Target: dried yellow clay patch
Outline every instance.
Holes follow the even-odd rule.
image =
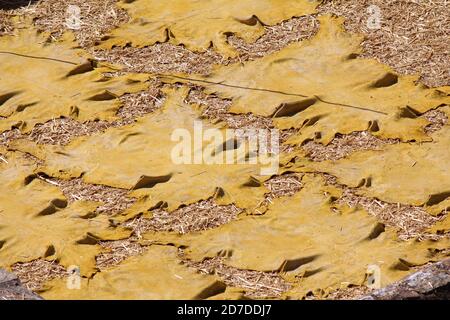
[[[135,92],[147,88],[144,75],[129,75],[113,78],[106,78],[101,74],[107,68],[95,69],[93,63],[82,56],[82,51],[75,49],[76,44],[69,35],[57,42],[47,43],[46,34],[40,34],[32,28],[17,30],[15,35],[0,37],[0,73],[2,77],[0,81],[0,116],[7,118],[0,120],[0,132],[8,130],[13,126],[17,126],[24,132],[28,132],[38,123],[42,123],[61,116],[71,117],[81,121],[93,120],[97,119],[110,120],[115,118],[115,112],[120,106],[120,102],[117,97],[129,92]]]
[[[11,130],[5,131],[0,134],[0,145],[8,145],[12,140],[23,138],[27,138],[39,144],[50,144],[65,145],[69,143],[76,137],[90,135],[104,131],[110,127],[118,127],[127,125],[133,123],[135,119],[150,113],[159,108],[165,98],[161,96],[159,89],[150,85],[148,90],[142,91],[136,93],[123,95],[119,99],[122,104],[116,113],[118,119],[111,121],[99,120],[80,122],[71,118],[62,117],[50,120],[42,124],[36,124],[28,134],[22,134],[20,130],[16,128]]]
[[[421,81],[431,87],[435,87],[450,84],[449,53],[450,55],[449,40],[450,8],[446,0],[426,0],[422,1],[410,0],[360,0],[356,1],[338,0],[324,0],[318,8],[319,12],[346,17],[345,27],[348,32],[364,33],[364,37],[362,57],[372,57],[391,66],[402,74],[421,74]],[[375,5],[380,14],[379,29],[373,24],[377,19],[375,12],[368,8]]]
[[[224,138],[222,142],[203,143],[203,146],[194,146],[194,123],[200,115],[182,101],[186,94],[184,89],[170,92],[163,107],[148,116],[140,118],[132,125],[109,129],[104,133],[80,138],[65,146],[37,145],[25,140],[16,141],[14,148],[31,153],[45,160],[47,164],[42,169],[47,175],[57,178],[79,177],[84,172],[83,179],[85,183],[105,185],[113,187],[132,190],[128,196],[142,199],[136,204],[139,209],[150,209],[161,201],[168,202],[167,210],[173,211],[183,204],[187,205],[216,195],[220,204],[234,203],[242,209],[253,207],[268,189],[252,177],[258,176],[261,172],[262,165],[246,163],[239,164],[234,161],[229,165],[207,163],[208,159],[199,164],[182,163],[176,164],[180,160],[172,155],[179,155],[180,146],[191,146],[191,151],[185,153],[193,163],[200,156],[223,148]],[[179,138],[173,140],[172,135],[176,129],[183,129],[186,135],[182,145]],[[202,122],[203,130],[214,128],[221,130],[222,138],[226,135],[221,127]],[[223,154],[236,154],[234,150],[224,150]],[[244,151],[244,143],[237,150]]]
[[[119,6],[126,10],[131,17],[131,21],[112,31],[108,39],[100,44],[101,48],[110,48],[114,46],[124,46],[128,44],[138,47],[150,45],[168,40],[174,44],[183,44],[191,51],[206,51],[212,43],[216,50],[226,56],[233,56],[236,52],[226,43],[226,35],[232,33],[248,42],[253,42],[265,33],[262,23],[268,25],[274,25],[293,16],[299,16],[314,13],[318,2],[303,0],[260,0],[256,2],[249,0],[215,0],[209,1],[187,0],[173,0],[169,2],[154,0],[137,0],[135,1],[120,1]]]
[[[338,287],[341,282],[360,283],[364,282],[366,267],[371,264],[378,264],[382,272],[382,285],[387,284],[399,279],[407,273],[408,266],[422,264],[430,261],[429,248],[447,248],[450,241],[444,240],[436,242],[426,241],[422,242],[412,241],[406,242],[398,241],[393,230],[385,230],[376,220],[363,211],[348,212],[341,214],[333,212],[330,207],[330,194],[338,195],[341,191],[332,187],[325,187],[321,178],[304,176],[302,180],[304,187],[292,197],[276,199],[264,216],[247,216],[213,230],[181,236],[160,235],[162,240],[185,246],[185,253],[187,258],[197,261],[222,255],[227,258],[224,262],[231,267],[261,271],[281,271],[284,278],[294,282],[294,286],[285,296],[299,298],[308,292],[319,288]],[[157,235],[145,235],[153,241]]]
[[[110,229],[108,219],[99,217],[91,219],[86,217],[95,210],[97,204],[89,202],[75,202],[67,207],[67,201],[61,192],[57,187],[37,179],[33,179],[33,167],[29,166],[17,153],[8,153],[8,163],[0,162],[0,202],[2,206],[2,211],[0,217],[0,267],[6,268],[17,262],[25,262],[40,258],[52,257],[50,259],[59,261],[62,266],[79,265],[83,274],[89,274],[93,272],[95,265],[95,257],[100,251],[100,247],[95,245],[95,238],[113,239],[129,235],[128,231]]]
[[[257,42],[249,43],[233,35],[226,40],[238,51],[238,56],[229,62],[237,62],[241,63],[245,61],[258,59],[264,56],[280,50],[291,43],[301,41],[311,37],[317,32],[319,25],[315,15],[306,15],[299,17],[295,17],[291,19],[282,21],[282,22],[274,26],[266,26],[264,35],[257,39]]]
[[[351,187],[359,186],[359,193],[372,198],[377,198],[385,202],[409,204],[416,206],[426,205],[426,210],[434,214],[440,213],[443,209],[442,205],[450,195],[450,172],[447,167],[450,157],[450,151],[448,147],[450,143],[450,127],[448,125],[431,135],[433,142],[418,144],[402,144],[386,145],[382,151],[363,151],[349,155],[347,158],[335,161],[314,162],[298,159],[295,165],[300,171],[313,171],[325,172],[336,176],[339,182]]]
[[[224,264],[222,257],[211,259],[207,259],[201,262],[196,262],[183,259],[183,253],[180,248],[178,257],[181,263],[190,268],[196,269],[200,273],[205,274],[214,275],[225,283],[229,287],[227,291],[231,290],[240,293],[239,297],[260,298],[278,297],[290,288],[289,284],[277,273],[270,273],[247,270],[242,270],[230,267]],[[118,265],[127,259],[133,256],[142,255],[148,250],[149,246],[140,245],[133,237],[129,239],[103,242],[99,243],[107,250],[96,257],[97,265],[101,272],[106,272],[113,267]],[[30,283],[39,282],[39,289],[43,282],[46,282],[56,277],[46,273],[47,281],[37,281],[32,275],[23,275],[26,269],[20,269],[22,277],[27,280],[26,284]],[[212,297],[215,299],[221,299],[222,294]],[[232,298],[227,294],[230,292],[225,292],[225,298]],[[39,268],[36,273],[43,273]]]
[[[81,279],[81,290],[67,290],[66,280],[56,280],[48,283],[47,290],[41,294],[45,299],[177,299],[203,299],[224,292],[226,288],[216,277],[198,273],[181,264],[177,256],[177,251],[176,247],[152,245],[144,255],[130,258],[118,266],[96,274],[92,279]]]
[[[212,47],[203,52],[194,52],[187,49],[182,45],[175,45],[171,43],[157,43],[153,45],[139,48],[129,46],[123,47],[115,47],[110,50],[94,50],[93,54],[97,60],[105,61],[123,66],[126,72],[164,73],[181,72],[193,74],[208,74],[214,64],[219,64],[242,63],[246,61],[256,59],[279,50],[291,43],[300,41],[310,37],[318,30],[318,24],[315,16],[308,15],[285,20],[274,26],[264,26],[264,34],[256,42],[248,43],[235,35],[227,36],[227,41],[237,52],[237,57],[226,59]]]
[[[252,113],[257,115],[274,117],[274,125],[281,129],[300,128],[300,132],[289,139],[287,143],[300,144],[306,140],[316,138],[317,142],[328,144],[337,133],[346,134],[351,132],[369,130],[378,136],[385,138],[398,138],[402,140],[429,140],[422,128],[426,126],[427,121],[415,115],[449,102],[450,98],[440,91],[415,84],[416,77],[397,76],[392,70],[376,61],[367,59],[356,59],[356,54],[360,52],[361,36],[347,34],[342,27],[342,19],[321,15],[319,32],[310,39],[290,45],[278,52],[245,64],[216,67],[209,76],[200,76],[168,75],[161,78],[166,82],[181,81],[194,83],[206,87],[205,93],[215,93],[224,98],[233,99],[233,104],[228,111],[232,113]]]

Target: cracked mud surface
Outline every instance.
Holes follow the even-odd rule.
[[[421,22],[431,41],[425,41],[416,24],[405,30],[410,18],[397,19],[389,12],[382,28],[375,33],[360,26],[367,1],[325,1],[320,6],[314,1],[261,0],[257,2],[215,0],[205,6],[189,0],[190,16],[178,0],[155,11],[148,6],[159,6],[159,1],[74,1],[82,10],[81,28],[64,34],[67,4],[63,1],[52,0],[14,8],[0,8],[0,72],[9,76],[0,80],[0,267],[15,272],[24,286],[48,299],[217,299],[307,299],[311,298],[348,299],[374,293],[366,287],[367,267],[375,264],[381,269],[381,286],[388,286],[413,273],[419,267],[445,259],[450,245],[450,193],[448,159],[450,101],[448,83],[441,45],[444,41],[437,7],[425,14],[430,23]],[[174,129],[185,129],[191,134],[199,121],[204,129],[278,131],[280,147],[278,172],[261,176],[261,163],[207,164],[178,164],[172,159]],[[238,152],[246,147],[236,142],[231,146],[215,141],[213,154]],[[427,5],[399,4],[395,1],[393,11],[408,10],[412,17],[425,10]],[[150,32],[146,20],[156,19],[163,11],[170,17]],[[207,30],[201,28],[212,6],[220,8]],[[79,274],[81,290],[68,290],[68,279]],[[392,38],[399,49],[409,49],[413,55],[386,45]],[[405,75],[419,72],[420,80]],[[366,33],[365,41],[353,31]],[[186,17],[186,24],[179,23],[179,16]]]

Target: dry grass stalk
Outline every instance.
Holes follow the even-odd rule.
[[[150,86],[147,90],[136,93],[122,95],[119,99],[122,104],[121,108],[117,111],[117,115],[121,118],[112,126],[121,126],[132,123],[138,118],[146,115],[160,108],[163,104],[165,98],[161,90],[161,84],[154,82]]]
[[[279,297],[285,292],[289,290],[291,286],[281,277],[276,273],[265,272],[239,269],[225,265],[224,258],[218,257],[211,259],[206,259],[201,262],[195,262],[185,258],[182,251],[180,249],[180,257],[185,265],[195,269],[202,273],[218,275],[227,286],[241,288],[245,290],[245,296],[249,298],[259,299],[264,298],[275,298]]]
[[[27,289],[32,291],[37,292],[42,289],[42,286],[47,282],[53,279],[67,277],[67,273],[66,269],[55,261],[50,261],[42,259],[38,259],[30,262],[22,263],[17,263],[11,266],[11,270],[15,273],[22,283]]]
[[[133,238],[128,239],[113,241],[101,241],[99,244],[108,251],[103,252],[96,257],[96,264],[100,271],[102,271],[108,268],[118,265],[129,257],[143,254],[146,250],[146,247],[141,245],[135,241],[137,239]]]
[[[430,235],[425,234],[425,230],[444,218],[444,216],[433,216],[428,213],[422,208],[398,203],[398,204],[389,203],[372,198],[359,195],[352,189],[346,189],[341,197],[335,202],[339,204],[345,204],[352,208],[358,207],[362,207],[370,214],[374,216],[379,220],[387,225],[398,229],[398,233],[399,239],[404,240],[415,238],[421,239],[428,238]]]
[[[257,59],[280,50],[289,45],[290,43],[297,42],[310,38],[315,35],[319,27],[318,19],[311,15],[307,15],[307,16],[295,17],[280,23],[274,26],[265,26],[265,34],[253,43],[248,43],[234,35],[228,37],[228,41],[238,52],[238,57],[226,62],[228,63],[241,62]]]
[[[189,205],[180,208],[172,212],[168,212],[162,209],[156,209],[152,211],[152,218],[138,217],[123,224],[124,227],[132,229],[134,234],[138,237],[149,231],[162,231],[175,232],[182,234],[216,228],[233,220],[243,211],[233,204],[229,205],[218,205],[211,199],[205,200]]]
[[[429,135],[437,131],[438,131],[448,123],[448,118],[446,113],[437,109],[433,109],[428,111],[421,116],[423,117],[431,123],[425,127],[424,130]]]
[[[286,174],[275,176],[266,181],[264,184],[270,191],[264,195],[264,199],[258,204],[254,210],[254,213],[258,215],[264,214],[275,198],[288,197],[292,196],[298,192],[302,189],[303,185],[301,181],[302,175],[295,173]]]
[[[233,114],[228,112],[228,109],[232,106],[232,101],[227,99],[223,99],[215,95],[209,95],[205,93],[201,87],[193,86],[185,100],[185,103],[199,105],[202,109],[202,116],[213,121],[223,121],[230,129],[268,129],[273,128],[273,124],[270,118],[255,115],[250,113],[246,114]]]
[[[297,18],[293,18],[276,25],[265,27],[265,34],[254,43],[250,44],[235,36],[228,37],[228,42],[238,51],[238,57],[231,59],[225,59],[211,48],[203,52],[193,52],[188,50],[182,45],[175,45],[168,43],[158,43],[154,45],[142,48],[125,47],[123,48],[116,47],[111,50],[99,50],[92,52],[98,59],[118,64],[123,65],[128,72],[138,72],[168,74],[176,72],[202,74],[210,74],[213,65],[236,63],[255,59],[269,54],[279,50],[286,46],[290,43],[308,38],[315,34],[318,28],[317,20],[312,16],[304,16]]]
[[[138,118],[146,115],[161,107],[164,100],[162,93],[159,87],[151,84],[150,89],[136,93],[123,95],[118,99],[123,103],[117,112],[119,119],[110,122],[106,121],[87,121],[82,123],[70,118],[59,118],[50,120],[43,124],[37,124],[28,135],[24,135],[17,129],[6,131],[0,134],[0,145],[8,146],[11,141],[22,138],[27,138],[39,144],[63,145],[67,145],[76,137],[91,135],[104,131],[111,127],[121,127],[132,123]]]
[[[288,173],[290,174],[285,174],[277,176],[272,177],[272,178],[265,182],[265,186],[269,189],[269,193],[265,194],[265,198],[264,203],[272,203],[272,200],[276,198],[287,197],[292,196],[301,190],[303,186],[301,179],[302,175],[295,173]]]
[[[66,145],[71,142],[73,138],[87,135],[91,135],[98,132],[102,132],[110,127],[110,123],[103,121],[92,121],[81,123],[71,118],[59,118],[57,119],[53,119],[43,124],[38,124],[33,128],[28,137],[31,140],[39,144]]]
[[[392,67],[401,74],[419,74],[423,83],[431,87],[436,87],[450,84],[450,51],[449,40],[450,6],[447,0],[425,0],[421,1],[413,0],[361,0],[357,1],[337,0],[326,0],[319,8],[320,13],[332,13],[346,18],[345,26],[348,31],[362,33],[366,36],[362,44],[363,50],[361,57],[374,58]],[[371,14],[367,11],[370,5],[376,5],[381,9],[381,29],[369,29],[367,23]]]
[[[97,213],[112,215],[122,212],[133,204],[137,200],[134,198],[130,198],[127,196],[128,190],[110,187],[103,185],[88,184],[83,182],[81,178],[69,180],[50,178],[38,176],[43,180],[59,187],[67,199],[69,203],[76,201],[93,201],[103,203],[96,210]]]
[[[47,0],[43,1],[39,1],[32,5],[22,9],[15,10],[15,14],[33,17],[35,25],[41,30],[47,31],[51,33],[53,38],[57,39],[66,31],[73,31],[78,42],[83,47],[89,47],[93,45],[111,30],[116,27],[127,22],[129,17],[125,10],[120,9],[116,6],[117,0],[71,0],[70,2],[58,0]],[[69,5],[74,5],[80,8],[80,29],[71,29],[67,26],[67,22],[70,15],[68,11]]]
[[[14,26],[11,20],[12,17],[19,15],[26,11],[36,0],[0,0],[0,36],[5,35],[9,35],[13,34]]]
[[[276,198],[293,196],[293,195],[301,190],[303,186],[301,179],[302,175],[295,173],[290,173],[282,175],[275,176],[265,182],[265,186],[269,189],[270,193],[269,192],[271,199]]]
[[[114,241],[104,241],[100,243],[107,251],[97,256],[97,266],[102,270],[118,264],[131,256],[139,255],[146,251],[146,247],[137,242],[147,231],[163,231],[176,232],[182,234],[214,228],[227,223],[235,219],[243,211],[234,205],[221,206],[216,204],[211,199],[198,202],[178,209],[170,213],[162,209],[156,209],[152,211],[153,217],[151,218],[138,217],[122,224],[122,226],[133,230],[133,234],[129,239]]]
[[[15,129],[17,128],[13,129],[0,133],[0,146],[5,146],[5,147],[9,146],[10,142],[16,139],[22,138],[23,136],[19,129]]]
[[[286,144],[287,140],[291,137],[299,132],[299,129],[295,128],[290,128],[292,129],[285,129],[280,131],[280,153],[290,153],[297,149],[297,145]]]
[[[354,152],[365,150],[380,150],[385,145],[399,143],[399,140],[395,139],[381,139],[374,136],[369,132],[365,131],[360,132],[353,132],[349,134],[341,135],[343,134],[337,134],[335,138],[326,146],[322,144],[312,141],[306,143],[301,147],[307,154],[308,157],[313,161],[337,160],[345,157]]]
[[[11,16],[7,12],[3,11],[0,10],[0,36],[4,35],[11,34],[11,33],[13,29],[12,23],[10,21]]]
[[[96,59],[124,66],[124,71],[131,72],[154,73],[160,74],[183,73],[209,74],[214,64],[221,64],[223,60],[222,56],[210,49],[203,53],[199,53],[190,51],[183,46],[179,46],[168,43],[159,43],[144,48],[124,47],[116,47],[109,50],[97,50],[92,52]]]
[[[354,285],[356,286],[348,286],[350,287],[335,290],[325,296],[324,299],[329,300],[358,300],[358,299],[371,293],[371,292],[375,290],[365,286],[358,286]]]

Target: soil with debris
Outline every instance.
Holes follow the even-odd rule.
[[[156,209],[151,211],[152,218],[139,217],[124,223],[123,226],[133,230],[133,233],[139,237],[143,234],[149,231],[163,231],[176,232],[180,234],[211,229],[227,223],[237,218],[242,210],[233,204],[229,205],[218,205],[211,199],[198,202],[190,205],[184,206],[172,212],[168,212],[163,209]]]
[[[384,145],[389,144],[399,143],[399,139],[389,139],[385,140],[377,138],[367,131],[360,132],[354,132],[345,135],[337,134],[335,138],[327,145],[325,146],[319,143],[312,141],[305,143],[302,147],[308,157],[313,161],[338,160],[343,158],[355,152],[365,150],[380,150]]]
[[[41,297],[25,288],[20,281],[17,276],[2,269],[0,269],[0,300],[42,300]]]
[[[440,130],[441,129],[448,123],[448,117],[446,113],[442,111],[437,109],[438,110],[431,110],[423,114],[422,117],[423,117],[430,122],[424,129],[425,132],[429,135]]]
[[[19,263],[14,264],[11,269],[17,276],[20,280],[23,285],[29,290],[34,292],[38,292],[42,289],[44,284],[49,281],[58,278],[63,278],[68,274],[65,268],[59,264],[55,261],[50,261],[42,259],[38,259],[29,262]]]
[[[439,0],[435,1],[429,0],[420,1],[410,0],[361,0],[357,1],[339,0],[326,0],[318,9],[323,14],[331,13],[346,18],[345,26],[347,31],[365,34],[365,39],[362,44],[363,52],[359,58],[374,58],[392,67],[401,74],[419,74],[423,83],[431,87],[450,85],[450,48],[449,44],[450,7],[447,0]],[[379,26],[375,21],[379,12]]]
[[[183,258],[183,252],[180,250],[180,255],[184,264],[201,272],[207,274],[212,274],[217,275],[227,286],[245,289],[244,290],[244,295],[248,298],[254,299],[269,298],[275,298],[279,297],[285,292],[289,290],[291,286],[282,278],[276,273],[263,272],[248,270],[243,270],[227,266],[223,258],[219,257],[211,259],[207,259],[201,262],[196,262],[189,260]]]
[[[374,216],[380,221],[391,227],[393,227],[398,230],[399,239],[403,240],[407,240],[415,238],[420,239],[429,237],[425,232],[429,227],[433,226],[436,222],[440,221],[446,217],[446,215],[432,216],[421,207],[410,206],[410,205],[387,203],[379,200],[358,195],[356,191],[348,188],[345,188],[343,195],[335,202],[338,204],[345,204],[351,208],[360,207],[364,208],[368,213]]]
[[[83,47],[89,47],[95,44],[110,31],[116,27],[127,22],[129,17],[126,11],[116,6],[117,0],[71,0],[69,4],[65,1],[55,0],[46,0],[44,1],[37,1],[36,3],[16,10],[15,14],[26,16],[32,16],[35,24],[37,27],[50,33],[54,39],[58,38],[68,29],[73,31],[78,42]],[[77,17],[77,11],[70,11],[67,5],[77,6],[82,14]]]
[[[365,34],[361,58],[375,58],[403,74],[421,74],[420,81],[430,87],[450,84],[449,58],[450,54],[449,42],[450,8],[445,1],[396,1],[368,0],[352,1],[334,0],[324,2],[319,8],[320,14],[332,13],[347,18],[345,26],[348,31]],[[288,45],[314,36],[319,26],[316,15],[297,17],[282,22],[274,26],[266,26],[264,35],[254,43],[247,43],[234,35],[228,36],[228,41],[239,53],[237,58],[225,59],[211,48],[203,53],[189,51],[185,47],[162,43],[142,48],[125,47],[108,50],[97,50],[92,47],[111,30],[129,20],[128,14],[116,6],[116,0],[74,0],[69,4],[78,5],[83,12],[80,29],[72,30],[80,45],[94,55],[97,60],[121,65],[124,72],[137,72],[162,74],[182,72],[209,75],[214,65],[238,63],[257,59],[282,49]],[[234,205],[222,206],[210,199],[182,207],[172,212],[159,208],[151,211],[152,218],[140,216],[122,225],[133,230],[132,238],[115,241],[103,241],[99,243],[105,251],[96,257],[97,266],[101,271],[119,264],[129,257],[143,254],[147,248],[137,241],[148,231],[162,231],[182,234],[216,228],[236,219],[244,211]],[[76,138],[100,133],[110,128],[132,124],[135,120],[158,109],[164,102],[160,83],[154,83],[149,90],[120,97],[123,106],[117,111],[118,120],[114,121],[90,121],[82,123],[70,118],[60,118],[36,125],[27,136],[15,129],[0,133],[0,146],[8,147],[13,140],[27,138],[39,144],[66,145]],[[385,202],[362,196],[345,186],[339,186],[345,191],[335,204],[363,208],[387,226],[397,228],[401,240],[428,238],[424,231],[445,216],[431,217],[423,208]],[[326,298],[335,299],[367,298],[372,299],[449,298],[448,262],[435,265],[383,290],[374,292],[363,286],[355,286],[333,292]],[[231,287],[243,288],[247,298],[278,298],[291,286],[277,274],[238,269],[227,266],[223,257],[196,262],[184,259],[181,251],[180,258],[186,265],[206,274],[215,274]],[[64,180],[41,176],[43,180],[59,187],[70,202],[83,200],[100,202],[96,213],[111,215],[123,212],[137,200],[127,196],[128,190],[84,183],[82,179]],[[271,118],[248,114],[233,114],[229,112],[232,101],[205,94],[202,87],[192,86],[185,103],[200,106],[203,118],[215,122],[220,121],[234,129],[272,129],[274,125]],[[385,145],[399,143],[397,139],[383,140],[366,131],[342,135],[338,134],[327,146],[311,141],[301,147],[312,161],[339,160],[357,151],[382,149]],[[33,16],[35,25],[41,29],[51,32],[53,40],[61,36],[68,19],[67,3],[59,0],[49,0],[0,12],[0,35],[12,33],[11,15]],[[67,275],[66,269],[55,262],[40,259],[25,263],[18,263],[11,267],[28,290],[39,291],[44,282]],[[302,189],[301,175],[290,173],[270,178],[265,184],[269,191],[259,207],[268,207],[275,198],[292,196]],[[14,293],[10,287],[21,287],[17,279],[2,282],[0,269],[0,298],[39,298],[21,288]],[[431,110],[421,116],[431,122],[423,130],[430,135],[448,123],[448,116],[440,110]],[[377,5],[381,11],[381,27],[377,29],[368,28],[369,14],[366,9],[371,5]],[[297,131],[293,129],[282,132],[281,143]],[[330,184],[337,185],[335,177],[326,175]],[[41,165],[40,161],[25,153],[24,156]],[[285,153],[295,146],[283,146]],[[425,288],[424,282],[432,282],[431,288]],[[0,161],[6,161],[1,154]]]
[[[136,237],[131,237],[131,238],[122,240],[112,241],[101,241],[99,244],[106,250],[96,257],[96,264],[99,270],[102,271],[119,264],[123,261],[130,257],[143,254],[146,250],[146,247],[138,243]]]
[[[204,92],[202,87],[193,86],[185,100],[186,103],[199,106],[202,108],[202,117],[209,119],[214,122],[219,121],[226,123],[228,128],[233,129],[241,129],[245,130],[252,129],[270,129],[274,127],[271,118],[255,115],[251,113],[245,114],[233,114],[228,112],[228,109],[232,106],[232,101],[227,99],[223,99],[213,94],[208,95]]]
[[[101,203],[96,210],[97,213],[104,213],[108,215],[112,215],[123,212],[125,210],[135,203],[136,199],[127,196],[128,190],[110,187],[109,186],[90,184],[84,183],[81,178],[79,179],[66,180],[58,179],[47,179],[45,180],[59,187],[70,203],[76,201],[92,201]]]

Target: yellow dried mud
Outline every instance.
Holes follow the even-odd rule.
[[[325,172],[336,176],[339,182],[351,187],[358,187],[361,194],[387,202],[408,204],[418,206],[425,205],[427,210],[432,213],[437,214],[445,209],[444,200],[450,196],[450,172],[448,164],[450,157],[450,151],[447,147],[450,143],[450,126],[447,125],[440,130],[431,135],[433,141],[424,143],[405,143],[386,145],[382,151],[363,151],[352,154],[343,159],[334,161],[312,162],[303,159],[299,159],[294,166],[300,171],[314,171]]]
[[[81,279],[81,289],[77,290],[66,289],[67,279],[59,279],[49,283],[46,291],[41,294],[45,299],[140,299],[203,299],[224,292],[226,287],[216,277],[198,273],[181,264],[177,256],[177,249],[174,247],[153,245],[144,255],[131,258],[117,267],[97,274],[91,279]]]
[[[169,212],[176,209],[182,204],[189,204],[218,195],[221,203],[233,203],[242,208],[253,208],[267,190],[262,184],[258,186],[250,182],[259,175],[262,166],[258,164],[231,164],[227,165],[215,164],[176,164],[172,158],[172,151],[177,142],[172,141],[173,131],[179,128],[189,130],[190,136],[194,138],[194,121],[198,120],[199,115],[188,105],[182,103],[187,91],[182,89],[170,93],[164,105],[152,114],[141,118],[133,125],[109,129],[104,133],[78,139],[66,146],[42,146],[23,140],[18,140],[13,144],[13,148],[31,153],[45,160],[46,164],[41,170],[50,176],[62,178],[79,177],[83,172],[83,181],[87,183],[105,185],[113,187],[133,190],[130,195],[144,200],[138,206],[145,205],[148,209],[161,202],[167,202]],[[192,149],[192,160],[207,147],[212,151],[222,148],[223,142],[206,145],[201,149]],[[202,122],[204,129],[221,127]],[[223,151],[224,155],[235,150]],[[186,142],[191,146],[191,140]]]
[[[143,47],[167,40],[174,44],[182,44],[192,51],[206,51],[212,44],[216,50],[225,56],[233,56],[237,54],[227,42],[227,34],[234,34],[248,42],[255,42],[264,32],[263,25],[273,25],[292,17],[315,13],[318,2],[303,0],[298,1],[288,0],[260,0],[256,2],[249,0],[213,0],[208,2],[195,0],[173,0],[169,3],[156,0],[137,0],[132,2],[126,1],[120,1],[119,6],[127,11],[131,18],[130,22],[115,29],[107,37],[108,39],[100,43],[99,47],[108,49],[114,46],[124,46],[128,44],[137,47]]]
[[[130,232],[123,230],[112,230],[107,219],[101,217],[88,219],[89,213],[93,212],[98,204],[90,202],[75,202],[68,206],[67,201],[61,191],[56,187],[33,177],[33,167],[31,167],[15,153],[8,153],[8,163],[1,162],[0,189],[1,214],[0,219],[0,266],[10,266],[17,262],[26,262],[40,258],[47,258],[58,261],[64,266],[76,265],[80,266],[82,273],[88,275],[94,271],[95,265],[95,257],[100,251],[100,247],[95,245],[95,239],[106,239],[127,236]]]
[[[144,82],[146,77],[142,75],[129,75],[113,78],[107,78],[102,75],[102,69],[94,69],[93,63],[85,52],[75,48],[77,45],[69,34],[57,42],[48,43],[46,36],[29,27],[24,29],[17,30],[16,34],[0,37],[0,74],[9,76],[0,78],[0,116],[5,118],[0,123],[0,132],[8,130],[14,126],[20,128],[24,132],[31,131],[35,124],[44,122],[62,116],[71,117],[80,121],[95,120],[111,120],[115,118],[115,113],[120,106],[120,101],[116,98],[126,93],[139,91],[148,87]]]
[[[20,270],[36,265],[53,273],[37,283],[47,299],[224,299],[243,298],[250,287],[253,297],[305,298],[315,292],[329,293],[349,285],[364,288],[368,265],[380,266],[382,285],[390,284],[411,272],[414,267],[444,258],[449,248],[450,173],[448,169],[450,134],[449,87],[430,89],[417,83],[417,76],[400,76],[378,61],[360,58],[362,37],[344,32],[342,19],[321,15],[317,35],[243,64],[216,66],[210,75],[160,74],[134,74],[122,72],[106,77],[117,68],[99,64],[76,44],[73,35],[65,34],[59,40],[47,41],[49,34],[39,33],[26,21],[11,35],[0,36],[0,268]],[[244,0],[180,1],[120,1],[120,6],[129,12],[131,21],[114,29],[98,47],[109,49],[113,46],[143,47],[164,41],[195,51],[215,50],[227,58],[237,53],[225,40],[232,34],[254,45],[264,32],[263,24],[276,25],[289,18],[315,12],[318,1]],[[281,166],[274,176],[260,176],[263,164],[218,164],[211,163],[177,164],[173,156],[180,145],[173,135],[178,128],[195,140],[194,126],[200,124],[205,129],[248,128],[281,129]],[[201,154],[232,154],[235,150],[223,150],[223,140],[199,146],[189,139],[191,161]],[[70,290],[62,270],[80,268],[81,290]],[[171,84],[164,89],[164,103],[150,90],[153,77]],[[385,202],[400,209],[372,212],[367,201]],[[200,268],[213,268],[218,274],[202,274],[182,263],[183,259]],[[101,130],[84,130],[83,123],[102,124]],[[262,284],[278,284],[274,289],[256,289]],[[232,273],[245,275],[244,280],[231,277],[222,283]],[[424,219],[420,224],[403,222],[408,219]],[[233,148],[251,154],[237,143]],[[384,219],[387,211],[397,217]],[[415,214],[404,209],[414,205]],[[270,277],[259,283],[259,276]],[[256,282],[245,286],[247,279]],[[344,193],[348,186],[353,194]],[[423,231],[430,237],[418,236]]]
[[[205,231],[200,234],[190,234],[184,236],[147,234],[144,238],[182,245],[187,258],[197,261],[218,256],[226,257],[225,264],[235,268],[262,271],[280,271],[284,278],[293,282],[294,286],[285,296],[293,298],[301,298],[308,292],[321,288],[338,287],[343,281],[361,285],[364,281],[367,265],[378,264],[382,272],[382,284],[385,285],[401,278],[406,274],[410,266],[423,264],[434,258],[429,255],[432,250],[448,247],[450,240],[443,240],[439,242],[425,241],[399,241],[393,230],[385,229],[375,219],[363,211],[349,211],[341,214],[333,212],[330,207],[331,194],[338,195],[340,190],[324,186],[322,179],[317,177],[303,178],[304,188],[292,197],[276,199],[264,216],[252,217],[244,217],[215,229]]]
[[[310,39],[290,45],[278,52],[246,64],[216,67],[210,75],[204,77],[179,75],[162,77],[167,82],[179,81],[195,83],[206,87],[205,92],[218,94],[223,98],[233,99],[233,103],[228,111],[232,113],[250,113],[274,118],[274,123],[279,129],[300,128],[300,132],[287,141],[292,144],[300,144],[308,139],[314,139],[327,145],[337,133],[348,134],[354,131],[368,130],[384,138],[398,138],[403,141],[414,140],[429,140],[422,128],[428,123],[416,115],[450,102],[449,97],[437,89],[429,89],[415,83],[418,77],[396,75],[391,69],[374,60],[356,58],[361,49],[360,45],[362,37],[346,33],[343,29],[343,19],[326,16],[319,16],[320,26],[318,33]]]

